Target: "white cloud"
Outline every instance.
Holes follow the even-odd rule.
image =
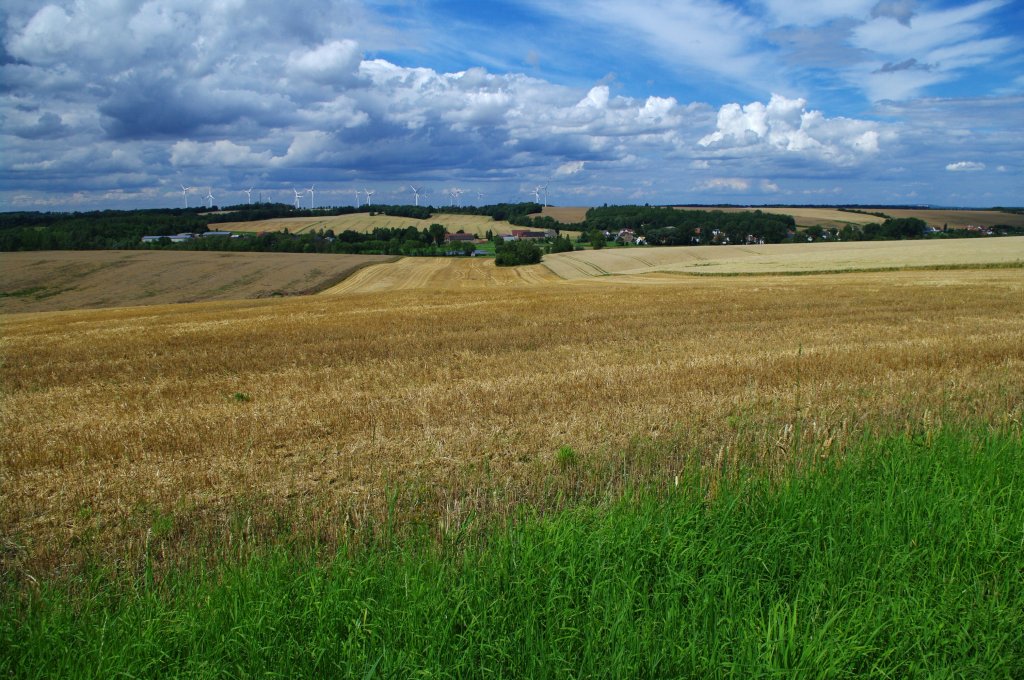
[[[700,146],[726,154],[790,154],[839,165],[851,165],[877,153],[882,139],[892,135],[881,130],[879,125],[871,122],[844,118],[827,118],[819,111],[806,109],[804,99],[792,100],[773,94],[768,104],[754,102],[745,106],[736,103],[724,105],[719,111],[716,131],[699,139]]]
[[[339,85],[349,84],[355,78],[362,59],[358,44],[353,40],[334,40],[307,51],[295,51],[288,58],[288,71],[291,76],[304,76],[317,83]]]
[[[232,167],[251,167],[256,168],[266,166],[272,159],[272,155],[268,152],[255,152],[247,146],[236,144],[227,140],[220,140],[210,143],[201,143],[190,140],[182,140],[177,142],[171,147],[170,160],[171,164],[177,167],[216,165]]]
[[[887,99],[898,100],[916,96],[930,86],[960,78],[961,70],[989,63],[1014,49],[1015,41],[1008,37],[988,38],[984,37],[991,29],[985,20],[996,10],[1006,4],[1004,0],[984,0],[961,7],[915,14],[913,20],[902,21],[890,14],[881,15],[856,27],[850,37],[851,44],[875,58],[848,68],[846,75],[848,81],[864,89],[870,98],[876,101]]]
[[[946,165],[946,170],[953,172],[967,172],[985,170],[985,163],[969,161],[960,161]]]
[[[764,27],[760,20],[726,3],[706,0],[676,0],[669,2],[650,3],[641,7],[631,0],[562,0],[558,2],[528,0],[537,10],[557,15],[573,25],[586,25],[611,34],[613,40],[630,50],[641,50],[650,58],[657,60],[672,69],[691,73],[694,67],[737,82],[764,84],[766,76],[765,64],[772,62],[771,54],[760,48],[760,34]],[[591,30],[589,39],[606,40]]]
[[[645,200],[679,200],[678,192],[712,176],[706,190],[763,193],[810,188],[916,182],[941,197],[949,183],[972,183],[1016,196],[1022,80],[1001,57],[1017,49],[1012,31],[995,26],[999,0],[976,0],[939,12],[931,0],[872,0],[728,2],[724,0],[682,0],[641,5],[623,0],[526,1],[506,6],[526,30],[503,42],[481,12],[455,10],[450,3],[400,3],[359,0],[314,0],[300,8],[267,0],[42,0],[10,0],[3,8],[3,45],[9,57],[0,67],[4,93],[0,98],[0,171],[5,179],[0,204],[28,194],[103,195],[128,204],[145,184],[174,199],[178,180],[198,185],[286,187],[292,182],[315,182],[327,192],[371,180],[385,197],[388,181],[478,186],[489,196],[509,200],[487,183],[514,187],[559,177],[560,192],[602,200],[605,187],[620,201],[641,185]],[[1003,70],[975,81],[976,99],[950,99],[951,81],[997,64]],[[942,170],[950,160],[975,158],[1012,171],[950,175]],[[875,105],[868,121],[842,82],[874,99],[899,100]],[[907,101],[906,96],[926,91],[937,98]],[[983,90],[1005,72],[996,89]]]
[[[750,187],[750,181],[740,178],[714,178],[700,183],[695,187],[699,190],[708,191],[723,191],[740,192],[747,191]]]
[[[555,170],[555,175],[559,177],[568,177],[579,173],[583,171],[585,166],[585,161],[573,161],[562,164]]]

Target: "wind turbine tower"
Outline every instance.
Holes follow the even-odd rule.
[[[242,190],[242,192],[247,194],[247,204],[251,204],[251,193],[254,187],[250,187],[250,188],[246,190]]]
[[[212,209],[213,205],[214,197],[212,194],[212,188],[211,186],[208,190],[207,198],[208,204],[208,208]]]
[[[410,187],[415,197],[415,206],[419,206],[420,189],[414,186]]]
[[[311,199],[311,206],[310,204],[311,209],[315,209],[315,185],[310,185],[312,186],[308,189]]]
[[[371,198],[376,192],[375,190],[365,189],[364,192],[366,195],[366,205],[369,206],[371,205]]]
[[[192,187],[188,187],[181,185],[184,201],[184,206],[187,210],[188,206],[188,199],[187,201],[188,194],[192,189]]]
[[[544,200],[543,207],[548,207],[548,185],[543,185],[542,189],[544,193]]]
[[[361,192],[359,192],[361,191],[357,189],[355,190],[356,206],[357,210],[360,206],[360,201],[359,197]]]
[[[294,203],[294,207],[297,209],[301,208],[300,197],[306,192],[304,191],[301,192],[293,188],[294,196],[295,194]]]
[[[538,185],[533,191],[535,197],[535,201],[536,203],[540,203],[540,192],[542,191],[542,187]]]

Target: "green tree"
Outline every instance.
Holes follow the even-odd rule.
[[[534,243],[527,241],[514,241],[497,245],[495,263],[498,266],[515,266],[529,264],[535,264],[541,261],[542,254],[540,248]]]
[[[437,223],[432,223],[428,229],[432,242],[439,246],[443,244],[446,232],[446,228],[442,225]]]

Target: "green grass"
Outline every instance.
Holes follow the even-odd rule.
[[[607,506],[575,508],[549,517],[524,517],[508,527],[472,535],[458,531],[439,545],[429,540],[387,541],[332,557],[274,550],[240,564],[172,573],[155,583],[147,576],[132,584],[110,583],[99,576],[71,588],[5,589],[0,617],[0,676],[57,677],[253,676],[440,677],[1024,677],[1024,442],[1019,434],[949,429],[923,435],[866,441],[837,464],[821,460],[812,473],[792,473],[775,482],[757,474],[721,485],[712,500],[700,476],[688,476],[662,493],[639,491]]]

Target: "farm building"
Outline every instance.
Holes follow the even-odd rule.
[[[444,239],[446,243],[457,242],[474,242],[478,240],[478,238],[475,234],[461,233],[446,233]]]
[[[541,231],[525,230],[519,229],[521,230],[512,230],[512,235],[514,240],[533,239],[539,240],[547,238],[547,234]]]

